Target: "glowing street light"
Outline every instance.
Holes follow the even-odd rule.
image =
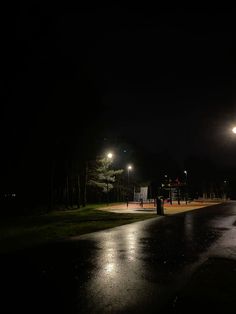
[[[186,205],[188,201],[188,194],[187,181],[187,170],[184,170],[184,172],[186,176],[186,182],[185,180],[186,188]]]
[[[129,172],[134,168],[130,165],[127,166],[128,174],[128,186],[129,184]]]
[[[127,165],[127,187],[128,191],[127,198],[127,203],[129,199],[129,192],[130,194],[129,189],[129,175],[130,171],[134,170],[133,169],[132,165]]]
[[[111,159],[113,158],[113,155],[110,151],[107,155],[108,158]]]
[[[106,179],[106,186],[107,192],[106,190],[107,198],[107,206],[109,203],[109,182],[107,176]],[[108,164],[109,166],[111,161],[112,163],[113,154],[110,152],[108,152],[106,156],[107,156],[107,161],[106,161]]]
[[[187,170],[184,170],[184,172],[186,176],[186,182],[187,180]]]
[[[233,133],[236,134],[236,127],[233,127],[232,130]]]

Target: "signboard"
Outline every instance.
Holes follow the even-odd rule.
[[[139,202],[141,198],[143,201],[143,202],[147,201],[148,193],[148,187],[140,187],[140,192],[134,192],[134,201]]]

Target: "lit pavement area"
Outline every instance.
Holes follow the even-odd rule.
[[[128,208],[126,203],[117,205],[109,205],[105,207],[97,209],[107,211],[118,213],[136,213],[134,214],[143,213],[149,213],[151,214],[156,213],[156,205],[155,207],[153,203],[144,203],[142,208],[139,203],[131,202],[130,202],[128,206]],[[168,203],[164,203],[164,214],[167,215],[177,214],[178,213],[190,211],[196,209],[210,206],[218,204],[222,203],[221,202],[211,201],[195,201],[189,202],[187,205],[183,200],[179,206],[177,202],[173,202],[172,205]]]

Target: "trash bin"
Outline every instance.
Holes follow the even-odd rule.
[[[158,215],[163,215],[164,213],[163,203],[161,198],[159,196],[156,201],[156,210]]]

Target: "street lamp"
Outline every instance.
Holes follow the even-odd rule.
[[[169,201],[172,206],[172,183],[171,183],[172,181],[170,177],[166,174],[164,175],[165,179],[165,184],[163,185],[166,185],[167,189],[168,191],[169,189]]]
[[[129,173],[132,169],[132,166],[130,165],[127,166],[128,174],[128,185],[129,183]]]
[[[184,170],[185,175],[186,177],[185,181],[186,187],[186,197],[185,195],[186,201],[186,205],[188,200],[188,195],[187,182],[187,173],[188,175],[187,170]]]
[[[227,199],[227,193],[228,195],[227,191],[228,193],[227,189],[228,191],[227,186],[228,181],[226,180],[224,180],[224,186],[223,191],[224,195],[223,196],[226,201]]]
[[[128,165],[127,168],[127,187],[128,190],[127,193],[128,191],[127,200],[128,201],[130,192],[129,189],[129,174],[132,169],[133,169],[132,165]]]
[[[108,159],[112,159],[113,157],[113,155],[110,151],[107,155]]]
[[[107,206],[109,203],[109,182],[107,177],[106,176],[106,181],[107,195]],[[110,162],[112,162],[113,154],[110,152],[108,152],[107,155],[107,161],[106,161],[109,166]]]
[[[232,130],[233,133],[236,134],[236,127],[233,127]]]
[[[184,170],[184,172],[186,176],[186,183],[187,181],[187,170]]]

